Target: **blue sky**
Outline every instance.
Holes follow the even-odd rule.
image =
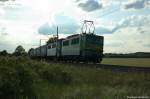
[[[47,39],[56,33],[56,26],[59,25],[59,33],[61,38],[72,34],[81,33],[81,27],[84,20],[93,20],[96,28],[95,33],[99,35],[103,35],[105,39],[104,44],[104,53],[114,52],[118,53],[143,52],[150,52],[150,28],[149,30],[150,22],[150,0],[0,0],[0,51],[6,49],[10,52],[13,52],[17,45],[22,45],[27,50],[32,47],[36,47],[39,46],[39,39]],[[43,41],[43,43],[47,40]]]

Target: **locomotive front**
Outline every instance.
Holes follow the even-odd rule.
[[[103,40],[104,42],[104,38],[103,36],[99,36],[94,34],[84,34],[83,36],[82,34],[81,45],[81,56],[85,58],[84,59],[88,61],[92,61],[97,63],[101,61],[102,61],[103,53],[103,42],[104,44]]]
[[[105,37],[94,34],[95,29],[93,21],[89,21],[85,20],[83,26],[82,25],[82,29],[81,44],[80,42],[81,46],[81,56],[85,58],[84,59],[88,61],[92,61],[96,63],[100,62],[102,61],[103,53],[104,38]]]

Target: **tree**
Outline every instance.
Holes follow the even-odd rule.
[[[0,52],[0,56],[4,56],[8,55],[7,51],[5,50],[4,50]]]
[[[18,56],[24,56],[28,54],[26,53],[24,48],[20,45],[18,46],[17,46],[14,53],[13,54],[13,55]]]
[[[57,41],[57,37],[53,37],[49,38],[49,40],[47,42],[47,44],[52,43]]]

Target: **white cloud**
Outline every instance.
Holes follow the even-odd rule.
[[[150,1],[148,0],[131,0],[129,1],[124,4],[124,8],[127,9],[133,9],[131,8],[136,9],[141,9],[147,7],[149,7]]]
[[[83,10],[89,12],[97,10],[102,8],[103,5],[100,3],[94,0],[88,0],[84,3],[79,3],[78,6]]]
[[[147,42],[150,42],[149,37],[150,39],[150,35],[146,35],[148,36],[145,38],[143,37],[146,37],[141,34],[137,33],[139,31],[136,31],[130,28],[126,28],[122,29],[122,31],[117,32],[113,34],[105,35],[104,34],[105,40],[104,52],[105,52],[109,53],[107,52],[122,53],[138,52],[144,51],[149,52],[150,48],[150,47],[146,47],[143,45],[150,44],[150,43]]]
[[[97,0],[98,3],[102,3],[103,7],[102,11],[100,12],[99,10],[92,12],[86,12],[81,9],[77,6],[78,4],[74,2],[76,0],[22,0],[16,0],[13,2],[9,2],[1,3],[0,6],[0,31],[3,31],[4,33],[0,33],[0,49],[8,49],[12,52],[16,46],[20,44],[22,45],[27,49],[31,47],[37,47],[39,44],[39,40],[42,38],[47,38],[47,36],[42,35],[37,32],[38,28],[43,24],[47,22],[51,25],[50,26],[56,25],[60,24],[56,17],[59,16],[65,16],[67,21],[68,20],[67,18],[71,19],[69,21],[73,20],[78,26],[82,26],[83,19],[84,20],[91,20],[95,21],[96,27],[105,27],[109,29],[110,30],[115,30],[113,34],[105,35],[107,34],[103,35],[106,37],[105,44],[105,52],[113,52],[118,51],[116,52],[139,51],[141,50],[146,51],[150,49],[147,47],[141,47],[144,45],[149,45],[149,33],[150,17],[149,15],[131,16],[128,17],[120,21],[119,24],[110,17],[106,19],[101,17],[97,17],[107,10],[109,10],[115,6],[117,6],[117,8],[120,3],[120,0]],[[60,34],[60,38],[67,36],[68,34]],[[80,29],[78,29],[76,33],[80,33]],[[126,0],[122,0],[121,2],[126,2]],[[131,47],[135,47],[132,51]],[[137,45],[139,48],[138,50],[136,47]],[[145,4],[149,5],[149,2]],[[142,39],[142,35],[144,38],[146,39]],[[139,43],[136,42],[141,42],[139,46]],[[7,35],[5,35],[5,31]],[[80,0],[81,3],[82,0]],[[66,31],[65,28],[64,31]],[[108,7],[111,6],[110,8]],[[135,41],[132,40],[134,39]],[[61,29],[60,32],[61,33]]]
[[[131,17],[126,19],[126,20],[121,21],[118,29],[112,34],[104,34],[105,40],[105,52],[123,53],[135,52],[139,52],[143,51],[148,52],[150,51],[150,47],[144,45],[150,45],[150,28],[149,30],[150,23],[149,25],[150,20],[149,16],[140,16],[134,17],[136,16],[131,16]]]
[[[1,4],[0,9],[0,33],[0,49],[8,49],[9,52],[13,52],[15,47],[18,45],[22,45],[27,49],[32,47],[36,47],[39,46],[39,40],[42,38],[46,38],[46,36],[41,35],[37,33],[37,28],[48,18],[44,17],[43,16],[43,15],[37,11],[36,11],[29,6],[27,5],[23,5],[22,2],[18,2],[19,0],[12,3],[5,3]],[[6,33],[8,35],[3,35]]]

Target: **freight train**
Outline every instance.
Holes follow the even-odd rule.
[[[29,56],[32,58],[38,58],[51,60],[66,61],[86,62],[91,62],[98,63],[102,61],[103,54],[103,50],[104,38],[105,37],[97,35],[92,32],[92,34],[89,30],[89,33],[85,33],[86,30],[80,34],[77,34],[69,36],[63,39],[56,39],[50,42],[49,42],[45,45],[38,47],[34,49],[33,48],[29,50]],[[92,21],[85,21],[85,23],[88,22],[94,22]]]

